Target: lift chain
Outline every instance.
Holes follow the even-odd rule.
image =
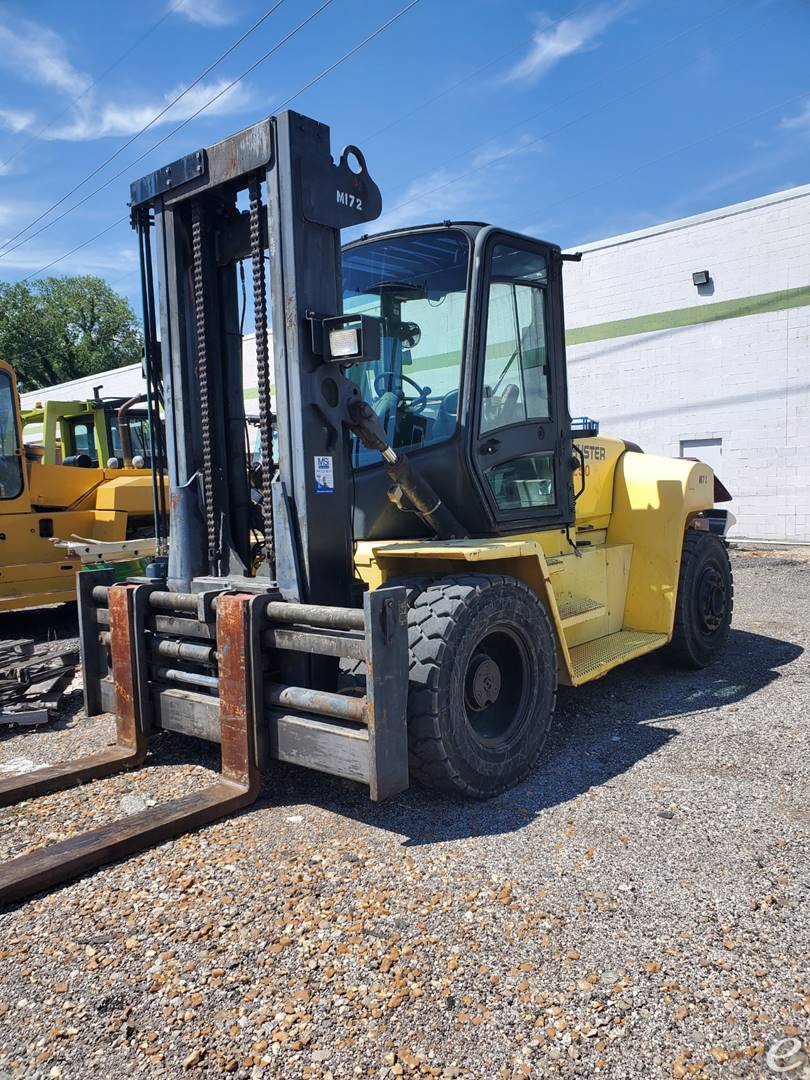
[[[214,487],[209,395],[210,387],[210,372],[207,353],[207,328],[205,294],[203,275],[202,246],[203,210],[201,199],[195,199],[192,204],[192,235],[193,281],[197,345],[197,353],[200,396],[202,453],[203,457],[203,483],[208,551],[209,572],[216,573],[219,553]]]
[[[262,510],[265,556],[271,575],[275,576],[275,559],[271,485],[274,473],[268,340],[267,303],[262,227],[261,172],[256,172],[249,181],[250,245],[254,298],[254,320],[256,340],[257,375],[260,423],[260,437],[262,457]]]

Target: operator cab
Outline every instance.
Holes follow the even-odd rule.
[[[343,248],[343,314],[369,315],[381,320],[380,358],[346,370],[378,417],[394,450],[408,455],[471,535],[514,532],[569,524],[573,519],[570,424],[568,413],[562,316],[560,248],[483,224],[463,222],[405,230],[361,240]],[[352,455],[356,480],[355,537],[374,539],[424,534],[424,527],[415,515],[404,515],[383,498],[388,481],[377,454],[354,439]]]

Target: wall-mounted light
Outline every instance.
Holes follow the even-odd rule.
[[[708,270],[703,270],[692,273],[692,278],[693,284],[697,287],[708,285],[711,279],[710,274]]]

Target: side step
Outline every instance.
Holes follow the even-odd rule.
[[[570,653],[574,685],[579,685],[600,677],[621,663],[645,654],[663,646],[667,641],[667,635],[630,630],[622,630],[570,648]]]
[[[258,598],[242,594],[222,595],[217,606],[217,641],[220,667],[221,775],[218,781],[206,789],[27,854],[0,866],[0,905],[8,905],[34,893],[226,815],[254,802],[262,785],[256,754],[256,711],[251,656],[252,606]],[[118,743],[111,751],[5,781],[0,796],[6,805],[141,764],[146,753],[146,735],[142,709],[143,693],[137,662],[137,612],[143,613],[152,585],[119,585],[109,590],[111,649],[116,692]]]
[[[600,601],[587,597],[572,597],[567,601],[565,601],[558,606],[561,621],[564,628],[576,625],[600,617],[606,613],[607,609]]]

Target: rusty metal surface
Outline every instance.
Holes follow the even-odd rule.
[[[361,660],[365,659],[365,640],[359,636],[340,631],[301,630],[289,627],[272,626],[263,632],[261,639],[263,645],[274,648],[322,656],[345,657]]]
[[[246,799],[244,786],[228,781],[219,781],[204,790],[113,822],[70,839],[35,851],[0,866],[0,907],[6,906],[91,870],[159,843],[239,809],[254,798]]]
[[[12,805],[36,796],[60,790],[137,766],[143,761],[146,750],[146,741],[138,720],[135,698],[133,669],[132,602],[135,585],[119,585],[110,589],[110,626],[113,676],[115,680],[117,717],[117,744],[96,754],[86,756],[19,776],[6,778],[0,781],[0,806]]]
[[[136,756],[132,764],[141,764],[146,754],[146,739],[139,721],[136,694],[136,672],[133,605],[136,586],[125,584],[111,587],[108,593],[108,603],[110,619],[111,669],[115,687],[117,743],[129,747]]]
[[[265,610],[268,620],[275,622],[341,630],[350,630],[363,631],[365,627],[363,610],[343,607],[279,602],[269,602]]]
[[[291,708],[323,716],[333,717],[361,724],[367,724],[367,702],[365,697],[352,697],[341,694],[273,683],[268,683],[265,687],[265,701],[267,705],[282,708]]]
[[[224,596],[217,617],[221,680],[222,774],[219,780],[204,790],[111,823],[46,848],[42,848],[0,866],[0,906],[8,905],[56,884],[217,819],[254,802],[262,784],[256,756],[256,705],[250,661],[250,595]],[[110,591],[111,629],[113,644],[113,670],[116,676],[116,701],[125,714],[119,717],[119,738],[137,709],[134,671],[127,670],[121,646],[125,639],[118,626],[125,603],[117,597],[119,593],[129,596],[134,586],[118,586]],[[136,735],[137,755],[145,751],[145,739]]]
[[[217,650],[219,658],[219,684],[221,739],[221,769],[223,777],[244,785],[247,790],[258,792],[260,776],[257,764],[255,721],[253,709],[251,673],[249,669],[251,653],[249,619],[250,596],[242,594],[220,596],[217,607]]]

